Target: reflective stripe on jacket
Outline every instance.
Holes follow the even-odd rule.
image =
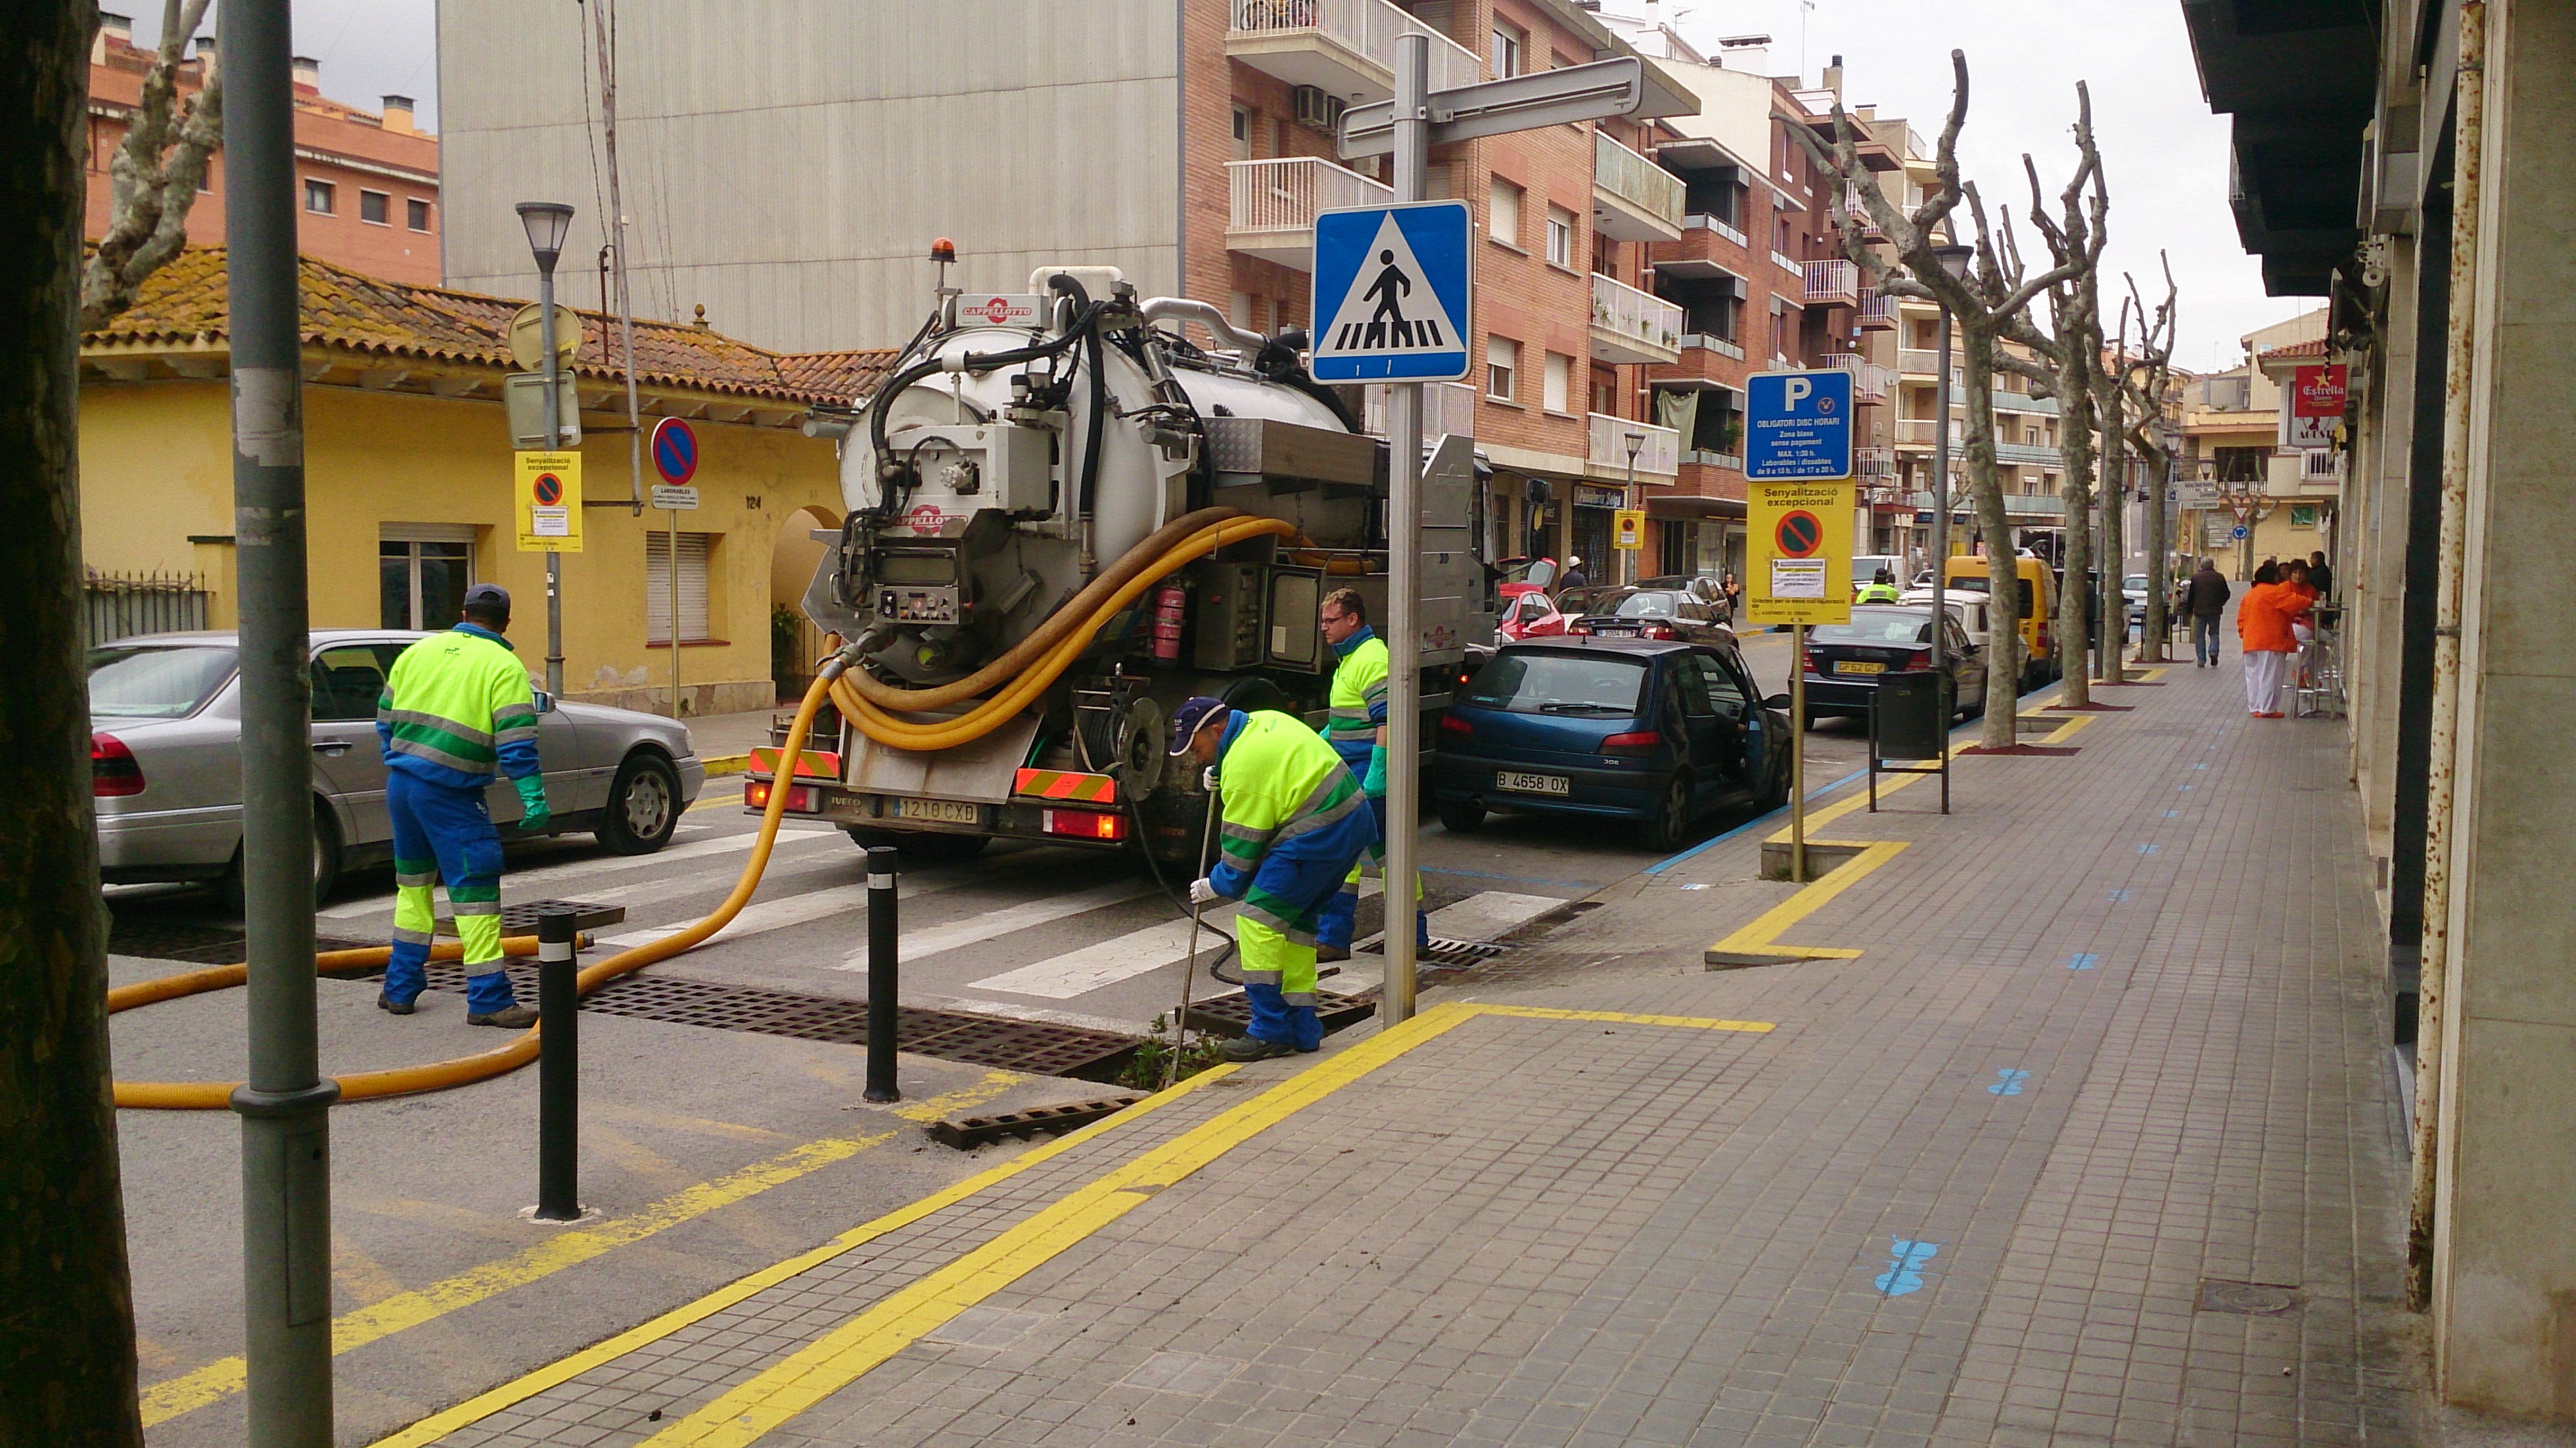
[[[541,773],[537,746],[538,718],[529,677],[505,639],[473,624],[464,624],[413,643],[397,659],[378,704],[377,727],[386,764],[426,782],[453,788],[479,789],[492,783],[496,770],[517,779]]]
[[[1218,767],[1221,788],[1220,859],[1208,877],[1219,895],[1243,901],[1243,914],[1298,943],[1312,945],[1316,912],[1339,888],[1344,873],[1375,837],[1376,824],[1362,797],[1360,783],[1330,746],[1300,721],[1287,714],[1263,711],[1235,717],[1220,748]]]
[[[1335,647],[1338,659],[1330,684],[1328,721],[1325,735],[1345,764],[1365,771],[1374,746],[1376,730],[1386,722],[1387,714],[1389,652],[1385,643],[1364,626]]]

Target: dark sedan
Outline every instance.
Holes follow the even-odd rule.
[[[1568,634],[1602,637],[1625,637],[1732,646],[1736,639],[1720,608],[1705,601],[1686,588],[1609,587],[1591,590],[1577,602],[1561,598],[1559,607],[1570,614],[1577,607],[1582,611],[1567,627]]]
[[[1851,608],[1849,623],[1815,625],[1808,630],[1804,670],[1805,706],[1809,724],[1823,717],[1867,718],[1879,680],[1890,673],[1927,672],[1931,667],[1931,610],[1928,606],[1862,605]],[[1945,622],[1944,663],[1953,680],[1955,705],[1961,715],[1981,715],[1985,706],[1986,672],[1981,649],[1969,641],[1952,611]]]
[[[1789,723],[1785,697],[1762,698],[1732,644],[1712,646],[1671,641],[1567,637],[1507,644],[1460,690],[1439,724],[1431,788],[1444,826],[1454,831],[1473,831],[1495,809],[1641,821],[1648,845],[1668,850],[1688,839],[1694,821],[1731,800],[1746,798],[1765,810],[1785,800],[1789,786]]]

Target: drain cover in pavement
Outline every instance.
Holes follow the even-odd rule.
[[[1416,959],[1419,964],[1431,966],[1450,966],[1464,968],[1494,957],[1510,947],[1495,941],[1466,941],[1433,937],[1428,947],[1416,949]],[[1383,940],[1376,944],[1362,947],[1361,953],[1384,953]]]
[[[1249,1003],[1245,994],[1239,991],[1190,1003],[1186,1024],[1190,1030],[1228,1037],[1240,1037],[1247,1033],[1250,1021]],[[1329,1034],[1371,1018],[1377,1010],[1379,991],[1372,988],[1347,996],[1324,991],[1317,992],[1315,1007],[1325,1032]]]
[[[113,954],[215,965],[242,963],[247,955],[245,937],[240,930],[158,921],[138,921],[112,917],[108,951]],[[385,942],[316,938],[317,951],[333,951],[364,948]]]
[[[2196,1308],[2201,1311],[2249,1315],[2278,1315],[2287,1313],[2299,1305],[2298,1289],[2287,1286],[2215,1279],[2203,1279]]]

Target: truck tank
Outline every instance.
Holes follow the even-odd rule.
[[[854,661],[816,738],[840,742],[802,762],[793,807],[840,821],[857,837],[934,857],[969,853],[994,836],[1134,848],[1181,860],[1196,850],[1201,807],[1195,770],[1165,767],[1168,710],[1191,693],[1321,718],[1331,655],[1316,629],[1316,605],[1332,586],[1354,586],[1384,621],[1385,446],[1359,432],[1344,400],[1307,378],[1298,334],[1246,334],[1202,302],[1140,298],[1112,268],[1039,268],[1025,294],[941,294],[937,308],[875,393],[810,425],[841,436],[845,524],[827,543],[804,610]],[[1425,471],[1422,621],[1426,704],[1444,703],[1467,640],[1492,637],[1483,567],[1466,549],[1473,466],[1468,439],[1444,439]]]

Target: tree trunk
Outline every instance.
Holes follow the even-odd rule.
[[[2171,623],[2167,606],[2172,587],[2172,540],[2168,535],[2168,457],[2152,454],[2148,458],[2148,508],[2146,522],[2149,584],[2141,643],[2141,659],[2150,662],[2167,662]]]
[[[2064,583],[2059,595],[2057,655],[2061,681],[2060,704],[2080,707],[2090,702],[2086,652],[2089,599],[2084,584],[2092,557],[2089,516],[2095,490],[2091,396],[2082,373],[2083,328],[2059,329],[2070,361],[2059,370],[2061,489],[2066,511]]]
[[[14,483],[0,492],[0,662],[10,685],[0,696],[0,795],[11,803],[0,815],[0,1442],[141,1448],[136,1361],[105,1019],[104,927],[88,777],[77,483],[77,302],[84,200],[83,129],[92,3],[0,6],[0,54],[14,78],[0,107],[0,271],[9,306],[0,311],[0,451],[13,460]]]
[[[1964,465],[1989,560],[1989,603],[1986,659],[1987,689],[1981,748],[2005,749],[2017,743],[2017,704],[2023,658],[2016,609],[2021,586],[2015,546],[1997,473],[1992,409],[1994,340],[1984,319],[1961,318],[1959,326],[1965,408]]]
[[[2127,641],[2127,610],[2122,582],[2125,576],[2125,508],[2127,497],[2126,411],[2121,376],[2103,376],[2096,368],[2095,387],[2101,442],[2100,494],[2103,520],[2102,583],[2100,591],[2104,613],[2101,623],[2102,678],[2112,684],[2125,682],[2124,658]]]

